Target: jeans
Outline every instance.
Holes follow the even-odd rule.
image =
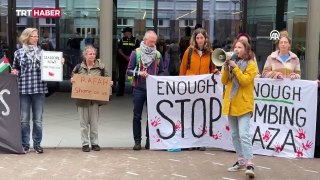
[[[78,111],[80,116],[80,126],[81,134],[82,146],[91,144],[92,145],[98,145],[98,126],[99,112],[99,108],[97,103],[92,103],[94,104],[91,104],[87,107],[78,107]],[[90,138],[90,142],[89,140]]]
[[[236,152],[238,156],[246,159],[247,160],[252,160],[253,158],[253,151],[250,134],[249,135],[250,127],[250,121],[251,113],[249,113],[239,116],[228,116],[229,120],[229,123],[232,135],[232,141]]]
[[[133,113],[133,134],[135,142],[141,142],[141,118],[144,105],[147,100],[147,95],[146,90],[143,90],[134,88],[133,91],[133,102],[134,106]],[[148,127],[148,123],[147,122],[146,131],[146,136],[149,137]]]
[[[37,94],[20,94],[20,100],[21,116],[22,138],[22,146],[25,147],[30,147],[30,108],[32,111],[32,115],[33,127],[32,132],[33,146],[40,146],[42,138],[42,117],[44,109],[45,95],[44,93],[41,93]]]

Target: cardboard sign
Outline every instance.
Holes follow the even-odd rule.
[[[109,101],[110,83],[110,77],[94,76],[88,75],[74,74],[73,79],[74,81],[72,85],[72,92],[71,97],[74,98],[83,99],[94,100],[105,101]]]
[[[42,54],[41,73],[41,80],[44,81],[62,81],[63,79],[63,66],[61,62],[62,56],[62,52],[52,51],[43,51]]]

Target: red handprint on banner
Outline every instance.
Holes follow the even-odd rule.
[[[161,140],[158,136],[154,136],[152,137],[156,140],[154,141],[157,142],[157,143],[161,141]]]
[[[313,143],[311,141],[307,140],[306,144],[302,143],[303,149],[307,151],[308,150],[312,147]]]
[[[266,130],[265,134],[263,134],[263,138],[262,139],[266,142],[268,142],[270,139],[272,135],[271,134],[269,130]]]
[[[229,133],[230,129],[230,125],[229,127],[228,123],[225,127],[226,131],[228,131]]]
[[[282,146],[278,143],[277,142],[274,148],[274,151],[278,153],[280,153],[282,150]]]
[[[154,120],[151,120],[151,125],[154,127],[156,127],[161,124],[160,121],[161,121],[160,117],[155,116]]]
[[[181,121],[179,119],[175,124],[175,130],[177,131],[181,131]]]
[[[299,147],[298,146],[296,156],[298,157],[302,157],[303,155],[303,149]]]
[[[217,133],[212,135],[212,138],[215,140],[221,140],[222,134],[222,132],[221,134],[218,130]]]
[[[201,134],[203,131],[203,126],[202,125],[197,129],[199,130],[199,134]],[[204,135],[206,135],[208,131],[207,125],[204,129]]]
[[[294,136],[300,139],[305,139],[306,138],[305,131],[304,132],[302,128],[299,128],[298,131],[298,135]]]

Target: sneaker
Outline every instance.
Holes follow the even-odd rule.
[[[245,165],[240,165],[238,161],[233,165],[233,166],[227,169],[227,171],[232,172],[236,172],[241,170],[245,170]]]
[[[150,149],[150,142],[148,138],[146,140],[145,149]]]
[[[141,150],[141,142],[135,142],[135,144],[133,148],[133,150]]]
[[[82,151],[85,152],[90,152],[90,150],[89,145],[85,145],[83,146],[82,147]]]
[[[248,176],[250,177],[248,178],[254,178],[254,167],[252,165],[248,165],[246,168],[245,174]]]
[[[34,146],[34,151],[38,154],[43,153],[43,148],[40,146]]]
[[[92,150],[96,151],[100,151],[100,146],[98,145],[92,145]]]
[[[25,154],[29,153],[30,151],[30,147],[29,146],[25,146],[24,148],[23,146],[23,150]]]

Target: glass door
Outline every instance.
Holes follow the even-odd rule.
[[[0,59],[1,59],[2,59],[5,54],[8,55],[9,43],[9,41],[8,36],[9,38],[8,31],[8,20],[7,22],[8,16],[8,1],[6,0],[0,0]]]
[[[48,40],[52,45],[49,47],[51,48],[45,48],[46,46],[42,47],[46,50],[55,50],[56,44],[56,29],[55,25],[56,23],[56,19],[54,18],[36,18],[32,17],[31,13],[26,13],[29,12],[34,8],[55,8],[55,1],[51,1],[47,0],[43,1],[31,0],[17,0],[16,3],[16,29],[17,37],[19,37],[21,33],[25,28],[29,27],[33,27],[38,29],[39,33],[39,45],[41,46],[42,42],[45,42],[47,44]],[[19,43],[19,41],[18,40],[17,43],[17,48]]]

